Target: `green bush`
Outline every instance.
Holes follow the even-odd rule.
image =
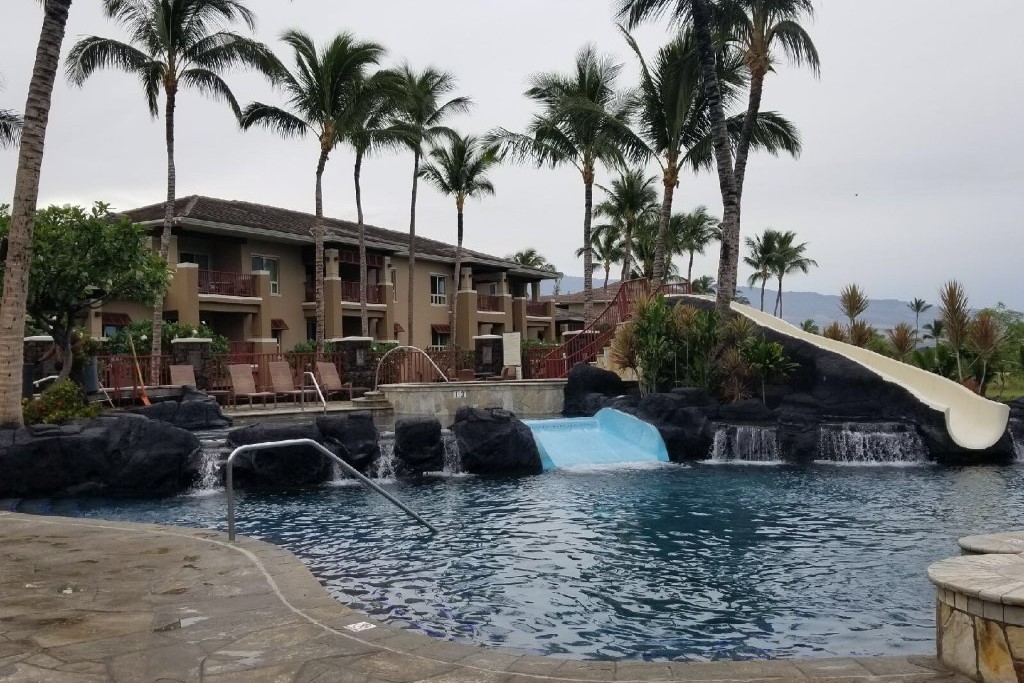
[[[130,337],[137,355],[149,355],[151,351],[152,321],[136,321],[129,326],[120,330],[107,340],[106,353],[110,355],[122,355],[131,353]],[[230,346],[226,337],[215,332],[206,324],[191,325],[175,322],[165,322],[162,331],[162,349],[165,354],[170,353],[171,341],[175,339],[196,337],[212,339],[211,352],[215,354],[227,353]]]
[[[57,382],[46,388],[38,399],[23,399],[23,416],[26,424],[59,424],[70,420],[96,417],[99,412],[99,406],[87,404],[80,386],[68,379]]]

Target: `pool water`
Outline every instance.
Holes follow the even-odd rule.
[[[355,485],[334,485],[296,494],[244,493],[238,507],[238,531],[277,543],[298,555],[339,601],[378,617],[441,638],[582,658],[702,660],[932,653],[935,594],[924,573],[929,562],[958,554],[957,536],[1001,530],[1024,525],[1024,466],[949,469],[926,465],[909,467],[791,466],[768,467],[652,464],[647,466],[561,470],[519,479],[437,478],[387,485],[443,531],[432,537],[378,497]],[[156,501],[22,501],[15,506],[21,511],[225,529],[226,501],[221,493]]]

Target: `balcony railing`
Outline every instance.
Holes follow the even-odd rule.
[[[547,302],[542,302],[526,301],[526,315],[540,317],[550,317],[550,313],[548,311],[548,306]]]
[[[359,303],[359,283],[343,281],[341,284],[341,300],[345,302],[354,303]],[[387,304],[385,294],[385,286],[381,284],[375,285],[370,283],[367,288],[367,304]],[[305,290],[305,302],[315,302],[315,284],[306,282],[304,286]]]
[[[484,312],[504,312],[502,297],[494,295],[479,294],[478,299],[477,310]]]
[[[256,276],[250,273],[240,273],[199,270],[198,292],[202,294],[217,294],[229,296],[252,297],[257,297]]]

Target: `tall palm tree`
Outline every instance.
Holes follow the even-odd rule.
[[[679,214],[674,214],[670,222],[666,251],[666,258],[671,259],[672,254],[688,254],[687,281],[691,281],[694,256],[698,253],[703,255],[706,249],[711,243],[720,240],[721,232],[719,220],[710,214],[706,206],[700,205],[690,212]]]
[[[252,32],[255,28],[255,16],[242,0],[102,0],[105,16],[121,25],[129,33],[129,43],[97,36],[87,36],[73,46],[66,60],[67,77],[76,85],[81,85],[96,71],[103,68],[119,69],[139,79],[152,116],[159,116],[159,96],[163,93],[167,171],[167,192],[159,251],[161,257],[167,261],[173,222],[176,191],[175,142],[175,115],[178,93],[181,88],[192,89],[226,103],[237,118],[240,114],[238,103],[222,76],[225,70],[238,65],[253,68],[274,79],[280,67],[271,52],[259,42],[223,27],[240,21]],[[161,350],[163,311],[162,296],[153,308],[152,354],[153,376],[158,376]]]
[[[592,230],[592,241],[591,245],[593,266],[595,270],[600,267],[604,269],[604,278],[603,289],[607,290],[612,264],[625,260],[626,242],[623,236],[623,232],[618,225],[611,223],[597,226]],[[582,247],[576,250],[576,255],[578,259],[584,255]],[[628,279],[630,271],[623,271],[622,281]]]
[[[0,109],[0,149],[11,147],[17,144],[23,123],[22,117],[17,112],[10,110]],[[3,86],[3,79],[0,75],[0,86]]]
[[[752,238],[748,236],[745,241],[749,254],[742,259],[746,265],[752,268],[754,272],[748,277],[747,284],[752,287],[760,283],[760,310],[764,311],[765,286],[772,274],[772,258],[776,251],[775,244],[779,235],[778,231],[768,228],[763,233]]]
[[[630,277],[653,280],[655,264],[659,247],[660,216],[655,216],[647,220],[638,223],[631,248],[635,256],[635,264]],[[664,277],[674,277],[678,275],[678,267],[669,259]]]
[[[315,342],[318,350],[323,350],[325,305],[324,298],[324,251],[325,229],[323,214],[322,177],[330,154],[338,143],[343,130],[344,119],[351,106],[355,90],[367,76],[367,70],[384,56],[385,49],[376,43],[359,41],[350,33],[340,33],[318,50],[310,36],[298,30],[290,30],[283,34],[282,41],[292,49],[295,66],[294,72],[281,67],[277,79],[288,100],[289,110],[257,102],[249,104],[242,113],[241,124],[243,129],[259,126],[275,131],[284,137],[302,137],[311,134],[317,138],[319,150],[315,173],[315,224],[313,230],[315,249],[315,272],[314,279],[316,314]]]
[[[555,271],[555,267],[541,254],[535,248],[528,248],[516,252],[506,257],[507,259],[523,266],[538,269]]]
[[[573,72],[569,74],[544,73],[533,75],[526,96],[541,105],[541,112],[536,114],[524,134],[497,129],[488,136],[501,143],[514,159],[534,161],[538,166],[572,166],[580,173],[584,187],[583,247],[584,269],[584,320],[589,323],[593,317],[592,277],[593,273],[592,236],[593,194],[597,165],[622,166],[626,160],[643,161],[647,155],[646,147],[627,126],[634,99],[632,93],[617,91],[617,83],[622,67],[608,57],[599,55],[594,46],[587,45],[578,52]]]
[[[594,217],[621,219],[621,257],[615,260],[623,263],[622,277],[624,281],[631,269],[631,252],[632,232],[637,223],[658,212],[657,194],[654,188],[655,177],[649,175],[642,169],[628,169],[621,172],[618,178],[613,180],[610,188],[602,188],[608,197],[594,208]],[[592,241],[596,239],[596,230],[592,229]],[[579,248],[577,255],[582,254],[583,249]]]
[[[495,189],[487,175],[500,161],[496,146],[484,144],[477,136],[461,136],[455,135],[448,140],[447,146],[439,146],[432,149],[429,154],[430,161],[421,169],[421,176],[444,195],[454,197],[457,213],[457,237],[453,280],[454,290],[449,303],[450,340],[454,343],[456,330],[457,296],[459,288],[464,230],[464,208],[466,199],[494,194]]]
[[[452,74],[429,67],[417,73],[407,63],[398,72],[400,95],[397,103],[395,120],[396,126],[401,132],[404,144],[413,152],[414,164],[411,190],[408,268],[408,310],[407,331],[409,344],[414,345],[415,299],[415,240],[417,191],[420,174],[420,164],[426,146],[443,136],[455,137],[454,131],[444,125],[446,119],[454,115],[467,112],[472,104],[468,97],[455,97],[444,101],[445,97],[455,89],[455,79]]]
[[[920,315],[924,313],[932,307],[932,305],[922,298],[916,298],[909,302],[908,306],[915,316],[915,325],[914,332],[916,337],[920,337]]]
[[[0,305],[0,427],[19,427],[23,425],[21,398],[22,370],[24,359],[24,336],[34,222],[53,86],[60,60],[60,52],[72,0],[46,0],[42,25],[26,102],[8,236],[8,246]]]
[[[778,288],[774,315],[781,317],[783,313],[783,280],[785,276],[797,272],[808,273],[811,267],[817,267],[817,262],[805,255],[807,243],[795,243],[796,233],[792,231],[779,232],[775,242],[775,248],[771,260],[771,273],[777,278]]]
[[[365,228],[361,189],[361,171],[364,158],[375,151],[397,147],[401,142],[401,135],[392,122],[396,112],[399,83],[395,72],[383,69],[367,79],[355,83],[348,108],[343,120],[339,137],[353,148],[355,154],[353,172],[356,205],[360,277],[360,316],[362,336],[367,337],[369,333],[367,302],[368,272],[365,239]]]

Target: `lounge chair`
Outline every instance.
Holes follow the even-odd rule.
[[[315,397],[316,393],[314,389],[302,389],[295,386],[294,379],[291,368],[287,361],[270,361],[269,367],[272,385],[275,398],[279,396],[289,396],[297,403],[305,394],[309,394]]]
[[[476,378],[473,369],[467,369],[465,368],[458,371],[458,381],[474,381]]]
[[[171,385],[177,387],[192,387],[198,389],[193,366],[190,364],[183,365],[169,365],[170,381]],[[226,399],[231,393],[226,390],[208,390],[202,390],[205,394],[215,397],[220,403],[222,398]]]
[[[273,398],[276,407],[277,399],[275,392],[257,391],[252,372],[252,367],[248,364],[233,364],[228,366],[231,383],[231,403],[236,406],[239,397],[248,398],[252,408],[254,398],[262,398],[264,407],[266,407],[267,398]]]
[[[351,382],[347,383],[342,383],[337,368],[334,363],[325,361],[318,361],[316,365],[318,375],[321,389],[324,394],[326,399],[330,400],[331,396],[347,393],[349,402],[353,399],[355,391],[365,392],[365,388],[359,387],[354,387]]]

